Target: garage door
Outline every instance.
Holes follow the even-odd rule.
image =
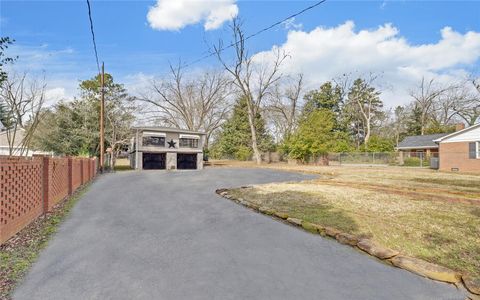
[[[164,153],[143,153],[143,169],[166,169],[166,154]]]
[[[192,154],[178,153],[177,156],[177,169],[197,169],[197,154]]]

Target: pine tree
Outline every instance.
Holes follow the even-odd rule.
[[[245,99],[241,96],[237,101],[233,109],[233,112],[230,118],[225,122],[212,147],[211,152],[212,156],[216,158],[234,158],[240,160],[245,160],[250,159],[253,153],[251,142],[251,133],[248,121],[247,104]],[[255,124],[260,152],[261,151],[269,151],[273,149],[273,139],[268,133],[265,126],[265,122],[262,116],[258,113],[256,117]]]
[[[5,104],[0,103],[0,128],[1,130],[5,130],[11,127],[12,122],[11,117],[8,112],[7,108]]]
[[[420,135],[421,133],[422,126],[421,125],[421,118],[422,112],[420,108],[416,105],[415,105],[412,110],[408,119],[407,124],[407,135]]]
[[[307,93],[304,97],[305,103],[302,112],[302,118],[306,118],[311,113],[319,109],[324,109],[328,110],[332,112],[334,117],[334,130],[338,130],[341,131],[346,129],[342,126],[341,115],[342,105],[343,107],[342,98],[342,89],[338,86],[334,86],[330,81],[321,85],[318,90],[313,90]]]

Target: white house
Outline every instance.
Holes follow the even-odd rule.
[[[195,169],[203,169],[203,148],[205,141],[205,133],[174,128],[158,127],[136,127],[134,130],[135,134],[131,142],[130,151],[130,164],[133,169]]]

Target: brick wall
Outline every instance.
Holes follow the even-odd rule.
[[[51,211],[55,204],[74,192],[82,183],[82,170],[85,174],[83,183],[90,181],[96,174],[96,159],[62,158],[41,157],[27,158],[20,157],[14,158],[0,156],[0,244],[7,240],[26,226],[36,218],[46,212]]]
[[[440,165],[440,171],[449,171],[472,172],[476,172],[480,173],[480,159],[469,159],[469,142],[453,142],[451,143],[440,143],[439,151]]]

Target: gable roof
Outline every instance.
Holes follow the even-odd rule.
[[[23,140],[24,138],[25,130],[21,128],[17,128],[17,130],[15,134],[15,142],[14,140],[15,145],[13,146],[19,146]],[[9,142],[7,134],[9,131],[10,130],[5,130],[0,132],[0,146],[7,147],[9,146]]]
[[[406,137],[398,144],[397,149],[419,149],[423,148],[427,149],[434,148],[438,148],[438,144],[434,142],[436,141],[435,140],[443,137],[444,136],[448,135],[448,133],[439,133],[441,134],[422,135],[412,136],[408,136]]]
[[[437,143],[449,138],[459,135],[466,132],[474,129],[480,127],[480,123],[478,123],[461,130],[460,130],[436,139],[433,141],[437,142]]]

